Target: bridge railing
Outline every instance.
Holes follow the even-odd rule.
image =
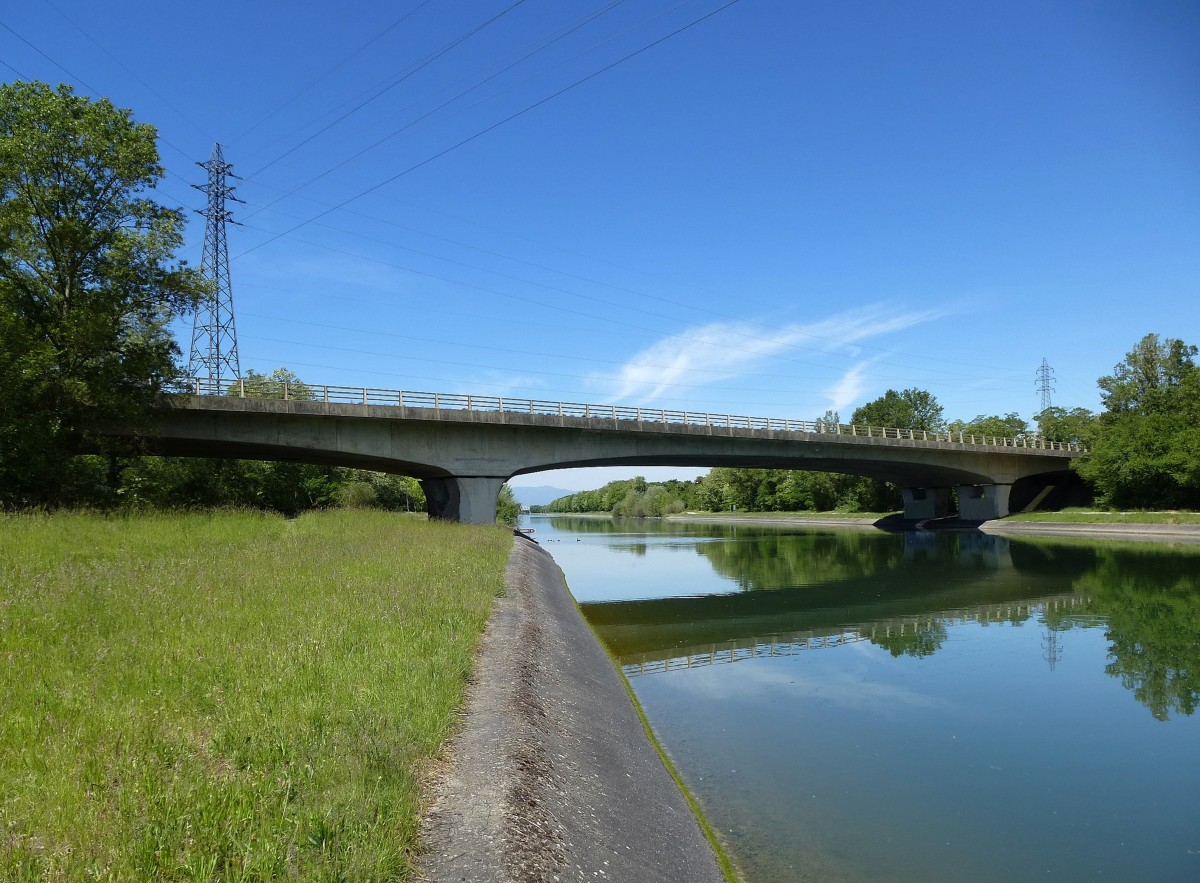
[[[637,407],[540,400],[458,393],[448,393],[295,383],[266,380],[222,380],[211,378],[183,378],[167,388],[169,392],[196,395],[210,395],[431,409],[510,413],[627,421],[645,424],[683,425],[896,439],[939,443],[1083,452],[1080,444],[1049,441],[1037,436],[1013,437],[877,427],[850,424]]]

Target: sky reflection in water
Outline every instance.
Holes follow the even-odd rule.
[[[977,534],[899,535],[868,531],[538,519],[536,536],[556,558],[590,621],[619,659],[664,745],[753,883],[781,880],[1200,880],[1200,718],[1193,714],[1200,691],[1200,548],[1012,541]]]

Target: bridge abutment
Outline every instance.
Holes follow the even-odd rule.
[[[507,478],[490,476],[447,476],[419,480],[426,497],[428,517],[467,523],[490,524],[495,522],[497,498]]]

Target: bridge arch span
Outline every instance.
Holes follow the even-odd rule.
[[[1022,479],[1063,472],[1076,452],[1018,447],[986,447],[938,439],[868,437],[831,432],[796,431],[525,413],[178,394],[166,398],[144,440],[159,454],[282,460],[357,467],[414,476],[425,488],[431,516],[478,522],[493,521],[496,496],[504,482],[515,475],[581,466],[738,466],[839,472],[889,480],[904,492],[906,516],[918,518],[939,514],[954,487],[979,519],[1007,514],[1010,487]],[[134,434],[126,427],[110,427],[107,432],[118,437]]]

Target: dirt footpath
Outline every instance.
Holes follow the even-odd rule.
[[[423,824],[423,871],[430,883],[509,883],[610,880],[624,883],[722,883],[725,879],[692,811],[647,738],[621,678],[585,624],[552,557],[532,541],[518,537],[507,567],[508,594],[498,601],[481,646],[475,682],[469,691],[465,722],[451,749],[451,767],[434,790],[432,807]]]

